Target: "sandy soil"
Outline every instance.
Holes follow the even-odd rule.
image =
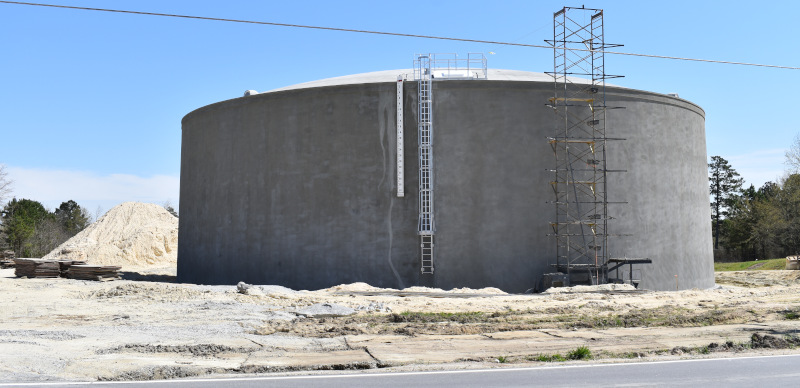
[[[60,279],[16,279],[12,270],[0,270],[0,381],[87,380],[134,380],[242,374],[351,370],[404,370],[499,367],[529,365],[565,358],[578,347],[588,347],[596,361],[621,362],[632,360],[797,352],[800,311],[800,271],[760,271],[717,273],[717,289],[670,292],[653,292],[616,288],[574,289],[536,295],[510,295],[496,289],[442,291],[420,288],[401,290],[376,289],[360,282],[317,291],[296,291],[277,286],[259,286],[240,293],[235,286],[203,286],[174,283],[174,268],[124,268],[126,281],[97,282]],[[302,311],[321,302],[355,310],[352,315],[312,317]]]

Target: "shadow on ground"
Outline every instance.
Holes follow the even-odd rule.
[[[125,280],[141,281],[154,282],[161,282],[176,283],[176,275],[156,274],[144,274],[137,272],[133,272],[121,271],[120,274],[121,278]]]

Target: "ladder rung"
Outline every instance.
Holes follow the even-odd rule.
[[[420,237],[420,254],[421,274],[432,274],[434,270],[434,254],[433,231],[434,227],[433,214],[433,198],[432,165],[433,157],[431,139],[432,141],[432,94],[431,61],[429,56],[425,61],[421,56],[417,63],[420,78],[418,84],[418,118],[419,174],[419,212],[418,233]]]

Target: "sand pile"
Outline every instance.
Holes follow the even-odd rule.
[[[94,223],[46,255],[43,259],[60,260],[81,260],[93,265],[110,265],[134,267],[173,264],[177,262],[178,220],[160,205],[132,202],[127,202],[114,207]]]
[[[439,294],[443,293],[458,294],[486,294],[507,295],[507,293],[497,288],[489,287],[480,289],[462,288],[456,288],[449,290],[445,290],[438,288],[421,287],[419,286],[410,287],[400,290],[389,288],[378,288],[362,282],[348,284],[343,284],[321,290],[320,291],[335,293],[360,292],[382,292],[431,293]]]

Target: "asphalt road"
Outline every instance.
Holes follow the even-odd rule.
[[[200,387],[232,387],[236,388],[265,387],[436,387],[448,386],[469,387],[576,387],[581,386],[604,387],[645,387],[649,386],[690,387],[800,387],[800,355],[774,356],[631,363],[621,364],[587,364],[556,365],[532,368],[509,368],[434,372],[378,373],[276,377],[178,380],[161,381],[103,383],[0,383],[0,387],[36,386],[73,388],[78,387],[152,387],[177,388]]]

